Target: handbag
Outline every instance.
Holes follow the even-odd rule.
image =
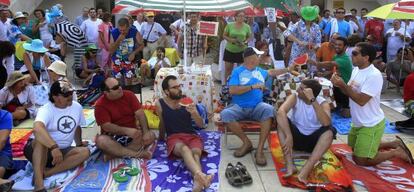
[[[156,113],[156,106],[150,101],[146,101],[144,105],[143,106],[144,113],[146,117],[149,129],[159,129],[160,119],[158,115]]]
[[[148,42],[148,37],[149,39],[150,34],[152,31],[154,25],[154,23],[151,27],[149,32],[146,38],[143,39],[144,46],[146,47]]]

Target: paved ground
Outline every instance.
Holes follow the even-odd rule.
[[[233,157],[233,150],[229,150],[224,145],[223,136],[222,138],[222,158],[219,171],[220,183],[219,191],[239,191],[254,192],[293,191],[303,191],[297,189],[289,188],[281,186],[272,161],[271,155],[268,149],[266,150],[266,154],[268,165],[264,167],[255,166],[253,153],[242,158],[237,158]],[[253,177],[253,183],[239,188],[232,187],[227,181],[225,177],[225,169],[228,163],[237,163],[238,161],[242,162]],[[381,106],[388,120],[392,122],[406,119],[406,117],[385,106]],[[382,94],[382,99],[388,99],[401,98],[401,95],[394,89],[388,89]],[[99,132],[99,128],[96,125],[95,127],[83,130],[84,139],[92,139]],[[229,147],[237,147],[242,144],[239,139],[233,135],[230,135],[228,141]],[[153,92],[148,86],[143,89],[143,101],[150,100],[153,96]],[[346,143],[347,139],[347,135],[338,135],[335,143]],[[252,141],[254,146],[257,146],[258,140],[258,135],[249,135],[249,137]],[[398,135],[404,138],[408,138],[414,141],[414,136],[402,133],[398,134]],[[211,122],[207,130],[218,130]],[[366,191],[366,189],[360,186],[356,186],[357,191]],[[392,139],[395,135],[385,135],[383,139]],[[73,80],[70,70],[68,70],[70,79]],[[78,85],[79,85],[79,81],[71,81]],[[215,86],[220,86],[217,82]],[[70,54],[67,58],[71,58]]]

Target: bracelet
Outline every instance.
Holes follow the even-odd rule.
[[[48,149],[51,151],[52,151],[60,146],[57,145],[59,144],[55,144],[53,145]]]

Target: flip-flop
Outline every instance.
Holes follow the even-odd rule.
[[[239,176],[240,175],[243,182],[243,184],[249,184],[253,182],[251,175],[250,175],[245,166],[241,162],[237,162],[236,167],[236,168],[239,172]]]
[[[414,160],[412,154],[407,146],[402,139],[401,137],[400,139],[400,137],[396,135],[396,137],[402,144],[402,146],[404,150],[409,157],[410,162],[408,163],[413,164],[414,162]]]
[[[126,170],[122,169],[118,169],[120,170],[114,172],[112,176],[113,176],[114,180],[119,183],[123,183],[128,181],[129,179],[128,174],[126,174]]]
[[[235,166],[233,166],[230,162],[227,166],[225,173],[226,178],[227,178],[229,183],[233,186],[238,187],[242,185],[243,185],[243,181],[240,175],[238,170],[237,170]]]
[[[141,170],[135,167],[124,167],[124,169],[129,176],[134,176],[138,175],[141,171]]]

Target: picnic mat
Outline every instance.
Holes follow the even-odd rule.
[[[23,150],[25,145],[32,133],[32,129],[12,129],[10,136],[10,141],[12,148],[12,153],[13,157],[19,157],[23,156]]]
[[[352,181],[350,175],[336,156],[329,150],[315,167],[308,178],[309,184],[305,185],[297,180],[296,173],[294,176],[287,178],[282,178],[286,171],[285,163],[281,146],[276,132],[271,132],[268,139],[273,161],[277,171],[278,177],[282,185],[285,186],[309,190],[324,191],[352,191]],[[309,155],[306,157],[302,156],[298,157],[294,153],[294,163],[296,167],[300,170],[303,166],[307,159]]]
[[[95,122],[94,109],[90,108],[84,108],[83,111],[86,122],[85,125],[82,126],[82,128],[89,128],[93,127]]]
[[[55,189],[57,188],[65,185],[74,179],[85,167],[92,159],[93,157],[92,155],[86,162],[79,166],[71,170],[66,171],[52,176],[47,178],[45,178],[44,183],[46,189]],[[20,170],[9,178],[15,181],[15,183],[13,186],[13,191],[31,191],[35,188],[32,186],[33,170],[32,163],[28,162],[25,167],[25,168]],[[96,147],[91,145],[90,144],[89,149],[91,152],[91,154],[96,151]]]
[[[349,132],[351,128],[351,118],[345,118],[340,115],[339,114],[339,113],[335,111],[336,112],[331,113],[332,117],[332,125],[335,129],[336,127],[337,132],[342,135],[347,135]],[[391,124],[386,118],[386,127],[384,131],[385,134],[392,134],[399,133],[399,132],[395,127],[395,125]]]
[[[186,168],[182,159],[172,160],[167,158],[167,150],[165,142],[158,142],[152,159],[147,162],[148,166],[148,170],[152,184],[152,191],[172,191],[191,191],[193,185],[191,173]],[[207,192],[218,191],[219,183],[218,172],[221,155],[221,146],[220,142],[221,134],[220,132],[206,131],[201,131],[200,134],[204,142],[204,150],[208,153],[207,157],[202,157],[201,161],[203,172],[209,174],[214,174],[214,178],[210,188],[205,190]]]
[[[365,167],[356,165],[352,159],[352,154],[351,149],[348,145],[344,144],[332,144],[331,149],[335,154],[341,161],[343,165],[348,171],[354,181],[358,183],[362,183],[366,187],[368,191],[391,191],[395,192],[400,191],[414,191],[414,179],[413,175],[414,171],[414,166],[408,164],[408,163],[396,158],[392,160],[386,161],[382,163],[375,166],[369,166]],[[407,145],[413,152],[414,146],[413,142]]]
[[[25,120],[18,125],[13,127],[13,129],[32,129],[33,127],[33,125],[34,119],[28,119],[26,120]]]
[[[103,160],[103,155],[98,154],[102,152],[96,152],[98,153],[93,155],[95,160],[89,162],[83,171],[75,178],[66,185],[65,185],[59,190],[63,192],[65,191],[70,192],[74,191],[81,192],[86,192],[127,191],[137,191],[135,192],[143,191],[147,192],[151,191],[151,184],[145,162],[139,159],[131,158],[115,159],[105,162]],[[119,183],[114,180],[112,174],[112,170],[116,168],[122,164],[138,168],[142,171],[136,176],[130,176],[128,181],[124,183]]]
[[[404,103],[403,99],[388,99],[384,100],[380,100],[382,101],[380,103],[399,113],[405,116],[410,117],[412,117],[407,113],[405,111]]]

